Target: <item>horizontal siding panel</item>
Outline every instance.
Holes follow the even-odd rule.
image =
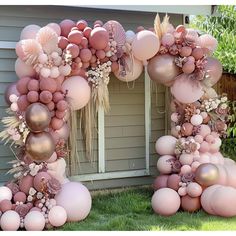
[[[9,83],[7,84],[14,82],[16,82],[18,79],[18,77],[17,77],[15,72],[13,71],[0,71],[0,81],[1,85],[3,83]]]
[[[105,123],[106,127],[128,126],[132,126],[143,125],[144,123],[144,117],[143,115],[139,115],[135,116],[135,120],[133,117],[129,116],[119,115],[120,116],[116,115],[118,116],[113,116],[111,120],[110,117],[106,116],[105,119]]]
[[[123,114],[127,116],[144,115],[144,105],[138,105],[134,104],[130,105],[131,104],[123,105],[115,105],[111,104],[111,110],[108,115],[109,116],[121,115]]]
[[[119,138],[121,137],[117,137],[115,138],[110,138],[105,140],[105,145],[106,149],[119,148],[136,147],[144,146],[145,144],[145,137],[125,137]]]
[[[0,71],[6,72],[4,71],[10,71],[10,72],[14,71],[15,65],[15,59],[0,59]],[[1,31],[0,33],[1,35]]]

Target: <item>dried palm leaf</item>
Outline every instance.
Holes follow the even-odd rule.
[[[166,14],[162,22],[160,27],[161,29],[161,37],[166,33],[169,27],[169,16]]]
[[[157,14],[154,21],[154,28],[155,32],[159,39],[161,39],[162,35],[161,27],[161,23],[160,18],[158,12]]]

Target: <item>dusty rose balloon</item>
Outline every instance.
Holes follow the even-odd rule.
[[[198,168],[201,163],[197,161],[194,161],[191,165],[191,171],[194,172],[195,172],[197,168]]]
[[[61,129],[64,123],[62,119],[59,119],[55,117],[53,117],[51,123],[51,125],[52,129],[57,130]]]
[[[90,50],[86,48],[85,48],[81,50],[79,55],[82,61],[85,62],[89,62],[91,60],[92,54]]]
[[[5,212],[4,212],[0,218],[0,225],[2,230],[5,231],[17,231],[20,226],[20,217],[18,213],[12,210],[10,210]]]
[[[48,91],[43,91],[41,92],[39,97],[41,102],[45,104],[47,104],[51,102],[52,100],[52,93]]]
[[[223,70],[222,65],[217,59],[210,57],[208,57],[207,60],[207,62],[204,68],[204,69],[207,73],[207,78],[204,79],[203,83],[209,87],[211,87],[217,83],[221,77],[222,75]]]
[[[88,26],[88,23],[84,20],[79,20],[76,24],[77,28],[82,31],[83,30]]]
[[[132,50],[133,54],[138,60],[143,61],[147,60],[153,57],[158,51],[160,47],[160,43],[159,39],[156,35],[156,34],[152,32],[147,30],[143,30],[143,31],[138,32],[134,38],[132,44]]]
[[[172,189],[176,191],[179,189],[179,184],[181,181],[181,177],[177,174],[171,174],[173,175],[169,175],[167,182],[167,187]]]
[[[66,111],[59,111],[58,109],[55,113],[55,116],[59,119],[63,119],[64,118],[66,113],[64,112]]]
[[[69,42],[74,44],[78,45],[80,44],[83,37],[83,35],[81,31],[77,30],[75,30],[71,31],[68,35],[68,38]]]
[[[100,59],[104,59],[106,56],[106,54],[104,50],[97,50],[96,53],[97,58]]]
[[[192,52],[192,48],[187,46],[185,46],[180,49],[180,54],[182,57],[186,57],[190,56]]]
[[[66,20],[61,21],[59,25],[60,25],[61,29],[61,35],[67,37],[69,33],[70,32],[72,27],[76,26],[76,23],[73,21],[69,19],[64,19]]]
[[[25,111],[30,104],[28,100],[27,101],[27,96],[26,95],[22,95],[22,97],[21,95],[17,101],[17,104],[20,111]]]
[[[193,73],[195,69],[195,65],[194,62],[190,61],[188,61],[185,63],[184,64],[182,68],[183,73],[188,74],[189,74]]]
[[[33,183],[34,187],[37,191],[42,192],[43,186],[43,184],[47,183],[49,179],[50,181],[51,177],[47,172],[41,171],[43,172],[38,172],[36,176],[34,178]]]
[[[96,27],[91,31],[89,39],[90,46],[97,50],[101,50],[105,48],[107,45],[109,41],[109,37],[108,33],[104,28],[100,27]]]
[[[65,224],[67,219],[67,214],[64,208],[60,206],[55,206],[51,208],[48,214],[48,218],[51,225],[55,227],[59,227]]]
[[[181,74],[175,79],[174,83],[171,88],[171,92],[172,94],[176,99],[177,100],[182,103],[192,103],[196,101],[201,98],[204,93],[202,87],[199,82],[195,80],[191,80],[186,74]]]
[[[32,24],[33,25],[29,25],[23,28],[22,32],[21,30],[20,40],[27,39],[35,39],[38,32],[41,28],[40,26]]]
[[[165,85],[170,84],[175,80],[175,77],[181,73],[180,69],[176,65],[174,61],[175,57],[171,55],[167,54],[163,55],[158,55],[152,58],[149,62],[147,67],[148,73],[151,79],[154,81]]]
[[[13,197],[15,204],[17,202],[21,202],[25,203],[26,202],[26,198],[27,198],[25,193],[23,192],[18,192],[14,195],[14,199]]]
[[[40,81],[40,90],[44,91],[45,90],[50,92],[53,93],[56,91],[57,87],[57,85],[56,80],[49,77],[50,78],[41,78]]]
[[[162,188],[166,188],[167,186],[168,175],[160,175],[156,177],[152,185],[152,186],[155,191]]]
[[[139,78],[142,73],[143,69],[143,65],[142,62],[134,58],[133,63],[132,62],[130,57],[126,56],[124,58],[125,62],[128,66],[129,69],[130,67],[130,71],[128,70],[126,70],[126,73],[123,77],[122,71],[118,70],[114,72],[115,76],[120,80],[124,82],[130,82],[135,80]]]
[[[180,155],[179,160],[182,165],[191,165],[193,161],[193,155],[191,154],[184,153]]]
[[[49,111],[53,111],[55,107],[55,103],[52,101],[50,102],[46,105],[49,110]]]
[[[30,129],[31,131],[36,132],[41,132],[47,128],[48,127],[51,120],[50,114],[48,108],[44,105],[40,103],[32,103],[27,109],[25,115],[25,120],[27,125]]]
[[[202,193],[202,187],[197,183],[194,182],[190,183],[187,187],[187,194],[191,197],[199,197]]]
[[[1,201],[0,204],[0,211],[3,213],[12,209],[12,204],[10,200],[5,199]],[[0,217],[1,219],[1,215]]]
[[[67,45],[66,50],[70,51],[70,52],[72,56],[72,58],[74,58],[78,57],[80,52],[80,48],[75,44],[73,44],[71,43]]]
[[[91,196],[88,190],[85,186],[78,182],[69,182],[63,185],[61,190],[55,197],[55,199],[57,203],[57,205],[61,206],[66,210],[67,214],[67,221],[70,222],[70,221],[75,222],[85,219],[88,215],[90,211],[92,202]]]
[[[53,95],[53,100],[55,103],[59,102],[59,101],[64,99],[64,95],[60,92],[55,92]]]
[[[21,95],[20,94],[18,90],[17,89],[16,85],[17,83],[15,82],[10,84],[9,84],[5,91],[5,94],[4,95],[6,103],[9,105],[11,104],[11,101],[9,99],[10,96],[14,94],[17,96]]]
[[[29,91],[27,95],[27,99],[30,103],[34,103],[38,101],[39,99],[39,95],[37,91]]]
[[[168,188],[163,188],[158,190],[157,190],[152,197],[151,203],[152,205],[152,207],[155,212],[156,213],[165,216],[169,216],[175,214],[178,210],[180,206],[180,198],[177,192],[172,189]]]
[[[16,85],[16,89],[18,90],[21,95],[29,93],[28,92],[28,84],[31,79],[30,77],[22,77],[21,79],[17,81]]]
[[[70,131],[69,127],[67,123],[64,123],[62,127],[59,129],[55,131],[59,136],[61,139],[67,140],[69,137]]]
[[[190,212],[194,212],[200,209],[201,207],[200,198],[198,197],[191,197],[187,195],[186,195],[181,198],[181,208],[185,211]]]
[[[60,100],[57,104],[57,106],[56,106],[59,111],[65,111],[68,107],[68,103],[64,100]]]
[[[30,79],[27,84],[27,87],[29,91],[39,91],[39,81],[35,79]]]
[[[86,106],[90,98],[91,91],[90,86],[89,86],[87,81],[82,77],[78,76],[71,76],[73,77],[69,77],[67,80],[66,79],[62,85],[62,91],[64,92],[68,91],[67,96],[67,100],[74,110],[78,110]]]
[[[42,213],[38,211],[31,211],[25,216],[24,221],[24,225],[26,230],[29,231],[42,231],[44,229],[45,225],[45,219]]]
[[[47,27],[49,27],[55,31],[58,36],[62,35],[61,34],[61,29],[59,25],[60,24],[54,23],[51,23],[47,24]]]
[[[165,136],[160,137],[156,142],[155,146],[156,150],[157,153],[161,155],[174,155],[175,151],[175,147],[177,139],[174,137],[169,135],[165,135]]]
[[[193,127],[194,128],[192,124],[187,122],[185,123],[181,126],[181,131],[182,135],[187,136],[191,136],[193,131]]]
[[[69,43],[68,39],[66,37],[62,36],[58,37],[58,47],[62,49],[62,50],[66,48]]]
[[[85,30],[84,28],[83,33],[86,38],[89,38],[92,30],[93,29],[89,27],[85,27]]]
[[[54,141],[51,135],[47,132],[41,132],[39,133],[29,133],[26,139],[25,144],[26,152],[31,158],[33,160],[37,162],[40,162],[45,161],[50,158],[53,153],[55,149],[55,146]]]
[[[33,188],[33,181],[34,177],[30,175],[25,175],[27,176],[22,177],[19,182],[19,186],[20,190],[26,194],[29,194],[29,190],[32,186]]]
[[[170,161],[173,159],[176,159],[173,156],[169,155],[166,155],[162,156],[158,159],[157,164],[157,168],[161,174],[170,174],[172,171],[172,166]]]
[[[197,126],[201,124],[202,124],[203,119],[201,115],[196,114],[192,116],[190,122],[191,120],[192,125]]]
[[[37,74],[36,73],[32,66],[24,64],[26,63],[21,60],[22,59],[17,58],[16,62],[15,63],[15,69],[16,75],[20,78],[27,76],[33,77]]]

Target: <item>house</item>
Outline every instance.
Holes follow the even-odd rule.
[[[115,187],[150,184],[157,173],[156,166],[157,157],[154,146],[156,139],[164,134],[168,132],[168,110],[169,106],[168,99],[168,90],[162,86],[152,87],[149,79],[144,72],[134,84],[126,84],[112,76],[109,87],[111,110],[107,115],[100,111],[98,115],[98,135],[94,143],[95,162],[90,163],[83,155],[83,143],[81,137],[78,137],[81,159],[80,167],[76,176],[71,176],[71,180],[82,181],[91,189],[110,188]],[[96,20],[99,19],[105,22],[109,20],[117,20],[124,26],[125,30],[136,30],[137,26],[141,25],[146,28],[153,27],[153,23],[156,13],[159,12],[161,17],[166,13],[169,13],[171,24],[176,25],[187,23],[189,14],[212,14],[212,6],[1,6],[0,11],[0,117],[5,116],[5,112],[6,104],[4,100],[4,92],[9,83],[16,81],[18,79],[14,71],[14,66],[16,55],[14,50],[15,44],[19,39],[22,28],[30,24],[36,24],[43,26],[51,22],[59,22],[64,19],[71,19],[76,21],[80,19],[85,19],[90,24]],[[13,159],[13,155],[8,146],[4,146],[2,142],[0,145],[0,182],[5,182],[11,177],[5,174],[11,166],[7,163]]]

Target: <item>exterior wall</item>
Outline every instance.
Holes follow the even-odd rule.
[[[105,115],[105,144],[106,172],[110,172],[145,169],[145,118],[144,114],[145,110],[144,103],[144,72],[136,82],[135,80],[134,89],[132,82],[128,85],[112,76],[109,86],[111,109],[110,113]],[[146,12],[132,12],[82,8],[47,6],[29,6],[25,7],[19,6],[1,6],[0,11],[0,41],[10,41],[15,42],[19,40],[21,29],[28,24],[37,24],[43,26],[50,22],[59,22],[63,19],[67,18],[75,20],[83,18],[90,24],[97,19],[101,19],[105,22],[111,19],[119,21],[124,26],[126,30],[130,29],[135,30],[138,25],[142,25],[145,27],[152,27],[155,14]],[[150,160],[151,174],[156,176],[156,167],[155,169],[157,155],[155,153],[154,144],[157,138],[165,133],[165,114],[161,111],[165,110],[165,90],[162,86],[158,86],[157,95],[155,91],[152,92],[152,128],[150,144]],[[14,70],[14,64],[16,57],[15,53],[13,49],[0,49],[0,118],[4,117],[6,105],[4,99],[4,91],[8,84],[17,80]],[[92,189],[147,184],[151,183],[153,177],[140,177],[136,178],[115,179],[86,182],[87,186]],[[97,173],[98,168],[97,155],[98,146],[97,137],[94,141],[95,162],[91,163],[84,157],[82,137],[78,137],[78,141],[80,146],[80,156],[81,162],[78,174],[86,174]],[[8,161],[12,160],[13,156],[9,148],[0,143],[0,183],[7,180],[11,177],[5,175],[9,167]],[[171,22],[176,25],[182,23],[182,15],[176,15],[170,14]]]

